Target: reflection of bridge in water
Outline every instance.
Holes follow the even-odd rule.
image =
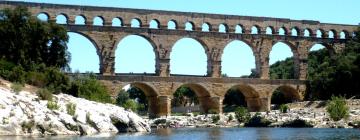
[[[330,24],[307,20],[295,20],[279,18],[256,17],[179,12],[154,10],[99,7],[66,5],[1,1],[0,9],[22,6],[28,7],[32,15],[45,14],[50,22],[55,21],[57,16],[61,15],[66,18],[65,26],[69,32],[76,32],[88,38],[95,45],[100,61],[100,73],[97,77],[111,90],[113,95],[119,91],[121,87],[130,84],[139,88],[144,91],[149,101],[149,111],[152,116],[170,115],[172,94],[181,86],[186,86],[192,89],[197,95],[204,111],[212,109],[222,112],[222,101],[226,92],[231,88],[238,88],[244,95],[249,109],[253,111],[265,111],[270,109],[271,96],[274,90],[279,89],[288,98],[295,100],[302,100],[306,89],[307,61],[310,48],[315,44],[323,44],[332,54],[340,52],[345,47],[344,43],[350,38],[357,26],[351,25]],[[138,35],[143,37],[151,43],[156,57],[156,74],[115,74],[114,68],[116,47],[119,41],[129,35]],[[193,38],[201,43],[207,56],[207,76],[190,76],[170,75],[170,55],[172,48],[176,41],[185,37]],[[252,49],[256,65],[256,78],[251,79],[239,78],[229,78],[221,77],[221,58],[225,45],[234,40],[240,40],[246,43]],[[293,53],[294,63],[294,79],[288,80],[269,80],[269,54],[273,45],[278,42],[282,42],[288,45]],[[103,26],[94,26],[92,18],[102,19]],[[77,16],[84,19],[84,25],[75,25],[75,20]],[[131,27],[131,19],[138,21],[140,28]],[[112,27],[112,20],[120,21],[120,27]],[[149,28],[149,22],[155,22],[157,29]],[[201,31],[203,26],[208,27],[207,31]],[[174,25],[174,29],[168,29],[170,24]],[[189,26],[189,31],[185,30],[185,25]],[[219,28],[224,28],[223,32],[218,32]],[[281,31],[282,35],[277,34]]]

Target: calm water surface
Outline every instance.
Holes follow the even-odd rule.
[[[0,137],[0,139],[11,140],[27,140],[38,139],[61,140],[96,140],[100,139],[109,140],[125,140],[129,139],[134,140],[250,140],[254,139],[259,140],[360,140],[360,129],[326,129],[304,128],[182,128],[180,129],[163,129],[155,130],[151,133],[141,134],[137,133],[131,134],[107,135],[103,135],[87,137],[71,136],[60,136],[41,138],[17,137]]]

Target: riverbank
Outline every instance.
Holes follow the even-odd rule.
[[[268,127],[280,127],[284,124],[296,120],[303,120],[311,125],[315,128],[358,128],[360,120],[360,100],[348,100],[347,103],[350,107],[350,111],[349,118],[341,120],[337,122],[331,120],[326,110],[326,101],[307,101],[287,104],[290,108],[287,113],[282,113],[278,110],[273,110],[269,112],[259,112],[258,115],[270,121],[271,123]],[[206,127],[243,127],[244,123],[239,124],[235,117],[234,112],[217,115],[215,114],[201,115],[195,115],[191,113],[186,114],[186,116],[172,116],[153,119],[148,120],[152,128],[173,128],[190,127],[188,128],[199,127],[201,128]],[[255,116],[256,112],[251,112],[251,116]],[[219,120],[215,119],[219,115]]]
[[[134,132],[150,132],[150,128],[147,122],[136,114],[121,107],[110,104],[99,103],[75,97],[65,94],[54,95],[52,101],[40,100],[34,91],[37,91],[36,87],[26,86],[23,91],[16,93],[11,90],[11,83],[1,80],[0,85],[0,135],[90,135],[102,133]]]

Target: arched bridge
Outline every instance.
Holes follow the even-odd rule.
[[[89,39],[95,46],[100,59],[100,73],[99,78],[114,94],[127,84],[131,84],[143,90],[149,100],[149,112],[153,115],[169,115],[172,95],[179,86],[187,86],[196,92],[204,111],[215,109],[221,112],[223,98],[227,90],[236,87],[244,94],[249,109],[253,111],[262,111],[269,110],[271,97],[274,90],[278,89],[297,100],[302,100],[306,89],[307,61],[310,48],[315,44],[322,44],[332,53],[339,53],[345,46],[346,41],[351,37],[358,26],[352,25],[331,24],[308,20],[296,20],[280,18],[259,17],[228,15],[168,11],[135,9],[101,7],[66,5],[35,3],[0,1],[0,9],[13,8],[17,6],[26,6],[33,15],[45,14],[50,22],[56,21],[58,14],[67,18],[65,26],[69,32],[75,32],[83,35]],[[139,35],[151,42],[156,56],[156,73],[152,75],[117,75],[114,70],[115,52],[118,42],[127,35]],[[193,38],[202,44],[207,55],[207,76],[202,77],[188,76],[178,76],[170,75],[170,54],[175,41],[185,37]],[[242,78],[231,78],[221,77],[221,56],[226,45],[233,40],[241,40],[251,47],[255,58],[257,78],[250,79]],[[273,45],[278,42],[282,42],[288,45],[293,53],[295,68],[295,79],[289,80],[269,80],[269,54]],[[85,21],[83,25],[76,25],[75,20],[78,16]],[[101,19],[103,25],[92,25],[95,18]],[[137,20],[139,28],[132,28],[131,20]],[[119,21],[119,26],[112,26],[114,20]],[[156,26],[150,28],[150,22],[154,22]]]

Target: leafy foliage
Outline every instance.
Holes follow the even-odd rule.
[[[247,127],[266,127],[270,125],[271,123],[271,122],[263,117],[261,117],[257,112],[254,116],[249,119],[250,120],[246,122],[245,125]]]
[[[199,102],[194,91],[187,87],[183,86],[179,88],[178,88],[174,94],[174,99],[172,101],[172,106],[177,106],[175,107],[181,106],[185,106],[193,104],[198,104]]]
[[[360,98],[360,81],[358,80],[360,77],[360,29],[357,30],[355,37],[346,44],[345,48],[342,52],[334,54],[331,48],[327,48],[316,51],[310,52],[308,58],[308,78],[307,78],[309,82],[308,87],[308,92],[305,98],[309,99],[318,100],[316,99],[325,100],[330,99],[332,95],[339,96]],[[270,75],[271,79],[275,79],[279,78],[284,79],[292,79],[294,74],[293,66],[293,62],[292,58],[289,58],[284,61],[280,61],[270,66]]]
[[[66,103],[67,112],[68,114],[74,116],[75,114],[76,108],[76,104],[72,103],[68,103],[67,105]]]
[[[281,127],[285,127],[300,128],[304,128],[313,127],[313,125],[306,121],[301,119],[296,119],[288,122],[284,122],[281,126]]]
[[[67,68],[70,56],[67,50],[66,42],[68,41],[67,31],[64,27],[60,26],[53,22],[42,22],[35,17],[31,16],[30,12],[26,8],[22,7],[18,7],[13,10],[7,9],[1,9],[0,14],[0,58],[13,63],[22,67],[26,70],[29,70],[32,64],[39,64],[43,63],[47,66],[51,67],[52,66],[60,68]]]
[[[288,58],[282,61],[279,61],[275,63],[270,66],[270,79],[294,79],[294,65],[293,58]]]
[[[61,107],[56,103],[58,102],[52,101],[48,101],[47,104],[47,108],[51,110],[57,110]]]
[[[330,116],[334,121],[338,121],[349,116],[349,108],[346,104],[346,101],[344,97],[339,97],[333,96],[327,105],[326,109]]]
[[[94,75],[90,74],[85,74],[87,75],[78,75],[73,77],[73,80],[70,88],[68,93],[76,97],[84,98],[90,100],[98,102],[107,103],[111,103],[113,102],[110,96],[106,87],[98,81]]]
[[[17,94],[22,90],[23,86],[22,84],[17,83],[13,83],[11,86],[12,91],[16,93]]]
[[[138,105],[138,104],[135,100],[129,99],[130,100],[126,100],[124,104],[122,105],[125,109],[129,109],[135,112],[137,111]]]
[[[224,112],[232,112],[237,108],[235,107],[241,106],[245,107],[247,106],[244,95],[243,94],[238,88],[230,88],[225,95],[223,102],[224,107],[223,108]]]
[[[285,113],[287,113],[289,109],[289,106],[285,104],[281,104],[279,108],[280,112]]]
[[[235,112],[235,116],[238,121],[238,122],[242,123],[240,122],[247,122],[250,118],[251,116],[247,109],[244,107],[239,107],[237,108],[236,108]]]
[[[46,89],[39,89],[37,92],[37,94],[41,100],[45,100],[52,101],[53,97],[53,96],[52,92],[45,88]]]
[[[220,119],[220,116],[218,115],[212,115],[211,118],[213,123],[217,123]]]

